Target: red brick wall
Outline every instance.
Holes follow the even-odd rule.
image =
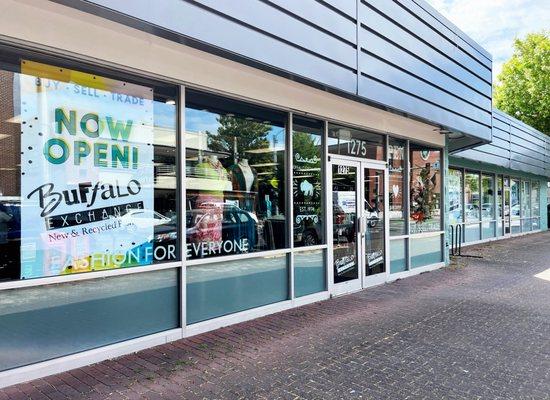
[[[14,76],[17,80],[17,75],[12,72],[4,71],[0,71],[0,196],[19,196],[20,192],[20,150],[21,143],[20,124],[15,122],[8,122],[14,119]],[[19,110],[19,104],[16,109]]]

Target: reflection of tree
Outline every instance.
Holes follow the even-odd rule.
[[[478,193],[479,191],[479,176],[467,174],[465,180],[466,178],[466,185],[470,190],[470,192]]]
[[[320,144],[316,143],[315,136],[302,132],[295,132],[293,135],[293,142],[294,154],[299,153],[302,158],[312,159],[315,157],[319,157],[320,149]],[[313,167],[317,167],[318,163],[316,164],[312,164]]]
[[[249,153],[245,153],[246,150],[252,150],[269,148],[270,146],[267,136],[271,128],[270,125],[231,116],[221,116],[217,118],[220,125],[216,133],[207,132],[208,138],[208,147],[211,151],[230,153],[236,158],[250,158],[254,163],[261,162],[269,162],[269,153],[263,153],[257,154]]]
[[[321,200],[320,151],[321,153],[320,136],[310,134],[303,132],[293,132],[293,139],[294,171],[293,190],[295,205],[295,215],[306,214],[313,214],[320,215]],[[313,190],[307,194],[301,189],[300,185],[306,180]],[[308,225],[312,225],[312,221],[302,221]],[[299,155],[299,160],[296,156]]]
[[[259,211],[265,211],[264,195],[270,195],[270,201],[277,205],[280,211],[284,212],[285,203],[284,188],[284,152],[275,150],[276,144],[274,137],[268,137],[272,131],[273,126],[268,124],[233,116],[223,115],[217,118],[219,126],[215,133],[207,132],[208,140],[208,147],[210,151],[231,154],[233,160],[223,163],[226,168],[232,163],[240,159],[248,159],[249,163],[258,173]],[[284,146],[284,129],[280,128],[283,133],[279,143]],[[278,165],[268,165],[261,166],[257,164],[271,164],[276,163]],[[253,151],[265,149],[265,151]]]

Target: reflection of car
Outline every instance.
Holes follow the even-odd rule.
[[[177,237],[177,225],[173,224],[166,224],[162,225],[155,226],[154,235],[154,243],[160,243],[168,245],[169,244],[175,244]]]
[[[301,244],[305,246],[317,245],[321,243],[322,233],[322,224],[319,219],[317,223],[310,220],[303,220],[298,224],[294,223],[294,233],[295,237],[294,239],[296,244]]]
[[[379,196],[375,196],[377,197],[373,200],[374,205],[375,204],[374,208],[365,198],[364,203],[366,216],[368,225],[370,228],[374,228],[378,223],[380,219],[379,212],[378,204],[380,203]]]
[[[342,207],[335,203],[333,205],[333,243],[340,243],[344,239],[348,242],[354,242],[356,233],[355,228],[355,224],[356,214],[346,213]]]
[[[482,206],[482,214],[484,217],[488,217],[492,216],[493,211],[493,207],[492,203],[483,203]]]
[[[169,224],[171,221],[170,219],[157,212],[153,210],[137,209],[130,210],[120,218],[122,225],[129,229],[142,229],[154,227],[161,225]]]
[[[479,206],[480,205],[476,204],[468,203],[470,204],[465,204],[465,213],[466,217],[471,217],[476,219],[479,218]]]
[[[520,216],[520,205],[518,204],[514,205],[512,205],[511,210],[511,215],[514,216]]]
[[[197,243],[204,242],[206,238],[214,237],[219,233],[220,227],[219,218],[221,218],[222,241],[235,241],[239,242],[243,239],[247,239],[249,249],[255,248],[257,241],[257,230],[258,220],[255,214],[231,204],[217,203],[211,207],[205,207],[203,203],[199,209],[187,210],[186,217],[186,231],[187,241]]]

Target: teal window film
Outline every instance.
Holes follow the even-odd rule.
[[[521,232],[521,223],[520,218],[521,214],[520,191],[520,179],[511,179],[510,191],[511,199],[511,206],[510,210],[511,220],[511,233],[516,234]]]
[[[247,258],[238,260],[198,265],[191,265],[187,267],[187,288],[186,292],[187,304],[186,311],[187,323],[190,324],[257,307],[274,303],[288,299],[288,277],[287,254],[254,258]]]
[[[1,291],[0,314],[0,371],[23,366],[104,346],[179,327],[179,272],[175,269],[164,270],[41,286],[6,290]]]
[[[326,278],[327,274],[325,266],[325,250],[316,250],[312,251],[302,251],[294,253],[294,283],[295,297],[299,297],[324,291],[326,290]]]
[[[390,241],[390,273],[395,273],[402,272],[407,270],[406,247],[406,239],[395,239]]]
[[[481,216],[480,195],[480,174],[475,172],[467,172],[465,175],[465,222],[472,222],[479,221]]]
[[[411,263],[411,267],[415,268],[435,264],[443,261],[443,257],[441,235],[429,237],[410,238]]]
[[[460,224],[463,220],[463,215],[464,215],[462,206],[463,202],[463,174],[461,170],[453,169],[449,169],[447,181],[448,183],[447,189],[448,195],[448,201],[449,223],[452,225]]]
[[[482,238],[485,239],[494,238],[495,236],[495,222],[493,221],[486,221],[482,222]]]
[[[464,237],[463,241],[467,243],[470,242],[480,241],[480,226],[479,222],[474,224],[465,224],[464,227]]]
[[[389,165],[388,186],[389,189],[388,196],[390,228],[389,226],[390,236],[398,236],[406,234],[406,223],[405,206],[409,196],[405,192],[406,162],[406,142],[392,138],[390,138],[388,152]]]

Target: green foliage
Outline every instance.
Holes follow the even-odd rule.
[[[527,35],[525,39],[516,39],[514,45],[514,53],[510,60],[505,63],[499,76],[495,89],[494,98],[496,107],[546,134],[550,136],[550,31],[544,31]]]

